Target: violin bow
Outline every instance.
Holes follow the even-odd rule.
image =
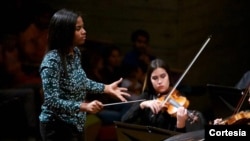
[[[249,95],[250,85],[250,84],[249,84],[245,91],[244,90],[243,95],[240,100],[234,112],[234,114],[238,113],[242,106],[247,96],[248,93]]]
[[[189,70],[195,61],[206,46],[210,40],[211,38],[211,34],[210,37],[209,35],[207,39],[199,51],[193,59],[187,68],[176,83],[173,87],[171,91],[169,92],[168,96],[167,96],[162,104],[162,105],[166,105],[165,104],[169,99],[171,95],[175,90],[176,88],[179,84],[183,78]]]

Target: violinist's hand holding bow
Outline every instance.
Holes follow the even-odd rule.
[[[161,110],[163,107],[161,103],[161,101],[157,100],[146,100],[148,101],[144,101],[140,103],[140,105],[141,109],[148,108],[150,108],[153,113],[154,114],[158,114]]]
[[[183,107],[179,107],[177,110],[176,114],[177,118],[177,125],[176,123],[177,128],[184,128],[186,124],[186,119],[187,121],[188,117],[187,109]]]

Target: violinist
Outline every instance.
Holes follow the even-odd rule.
[[[160,97],[168,95],[172,87],[169,68],[162,59],[155,59],[151,61],[147,71],[145,82],[146,82],[145,89],[141,95],[140,95],[139,99],[146,99],[146,100],[138,103],[134,103],[128,111],[123,116],[121,120],[122,122],[138,124],[146,126],[152,126],[169,130],[180,132],[186,132],[186,122],[188,119],[188,113],[186,108],[182,106],[178,107],[176,111],[175,116],[171,115],[166,111],[166,107],[162,100],[160,100]]]

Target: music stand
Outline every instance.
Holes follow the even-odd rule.
[[[238,89],[234,87],[225,86],[221,85],[207,84],[207,89],[211,99],[213,108],[215,110],[217,110],[217,116],[222,117],[229,116],[233,114],[240,100],[244,93],[243,92],[241,89]],[[241,109],[245,109],[248,105],[248,103],[244,101],[243,105],[242,105]],[[218,111],[219,110],[221,111]]]
[[[189,132],[176,135],[165,140],[163,141],[201,141],[205,140],[205,129],[201,129],[203,130],[200,130]]]
[[[130,124],[117,121],[114,121],[114,122],[116,126],[116,130],[118,141],[153,141],[151,140],[158,141],[162,141],[166,139],[175,135],[180,134],[179,132],[172,131],[164,129],[148,126],[137,125],[135,124]]]

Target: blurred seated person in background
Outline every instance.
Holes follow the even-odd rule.
[[[109,83],[114,81],[112,80],[118,80],[116,79],[122,77],[122,72],[125,70],[122,70],[121,65],[122,57],[122,53],[119,47],[115,45],[111,44],[111,45],[104,46],[103,51],[103,60],[104,58],[103,65],[103,74],[105,83]]]
[[[38,129],[37,125],[38,119],[38,114],[40,111],[40,106],[42,102],[41,79],[38,70],[40,64],[44,54],[47,43],[47,37],[48,23],[52,14],[54,13],[53,9],[46,4],[40,3],[32,2],[27,5],[23,5],[23,3],[20,3],[20,8],[13,19],[19,22],[13,28],[12,23],[8,24],[6,28],[6,32],[1,37],[1,46],[2,50],[1,54],[2,58],[1,67],[1,82],[0,86],[4,93],[8,94],[9,99],[17,97],[21,99],[24,106],[25,114],[30,115],[26,117],[29,123],[28,123],[34,132],[34,128]]]
[[[5,35],[7,36],[3,39],[1,47],[2,47],[2,53],[1,55],[4,61],[3,61],[1,67],[2,65],[1,73],[2,77],[0,78],[4,78],[6,79],[1,79],[1,87],[4,88],[19,88],[31,85],[39,85],[41,84],[41,80],[39,76],[30,74],[27,74],[23,69],[22,62],[21,64],[20,58],[20,54],[17,47],[18,46],[17,41],[17,35],[13,34],[11,35]]]
[[[116,65],[117,68],[113,67],[114,65],[111,64],[111,62],[116,62],[112,64],[116,64],[118,60],[114,61],[117,57],[117,52],[114,53],[114,57],[106,56],[102,54],[102,49],[108,49],[106,48],[98,49],[94,47],[90,48],[89,48],[84,51],[83,64],[84,69],[88,77],[93,80],[104,83],[109,83],[116,79],[117,78],[121,78],[121,75],[117,75],[115,78],[115,72],[118,67],[118,65]],[[120,121],[122,116],[127,110],[129,105],[127,104],[122,104],[118,105],[115,105],[105,106],[101,111],[96,114],[101,120],[103,124],[107,125],[108,124],[113,124],[113,121]],[[113,103],[120,102],[120,101],[108,95],[87,93],[86,99],[89,101],[95,100],[99,100],[100,101],[104,104],[108,104]],[[108,62],[105,63],[106,67],[105,74],[104,72],[104,61],[111,60],[109,65]],[[106,74],[110,75],[109,77],[105,75]],[[109,58],[103,58],[104,56]],[[112,50],[118,51],[115,49]],[[114,74],[113,77],[111,75]],[[110,55],[112,56],[111,52]]]
[[[97,50],[93,49],[89,49],[84,52],[84,56],[82,60],[83,66],[85,70],[85,71],[89,78],[99,82],[103,82],[104,81],[103,70],[103,58],[101,52]]]
[[[134,31],[131,36],[132,45],[132,49],[128,52],[125,55],[122,62],[124,63],[122,64],[126,64],[140,66],[142,69],[144,73],[145,73],[150,62],[152,60],[156,58],[154,55],[152,55],[149,44],[150,38],[149,33],[146,31],[141,29],[137,29],[139,30]]]
[[[35,74],[39,76],[38,69],[41,62],[45,53],[48,41],[47,42],[48,29],[49,21],[51,17],[54,12],[54,9],[47,4],[38,2],[39,3],[35,3],[32,5],[24,6],[22,12],[20,12],[20,18],[22,22],[21,22],[19,26],[18,41],[18,50],[20,53],[20,59],[23,67],[26,72],[26,73]]]
[[[166,110],[165,104],[159,98],[164,97],[171,91],[172,87],[171,79],[169,73],[169,68],[162,59],[156,59],[151,61],[151,62],[146,75],[147,80],[146,87],[145,91],[142,93],[138,99],[146,99],[145,101],[133,104],[129,110],[124,115],[122,118],[122,122],[139,124],[146,126],[152,126],[156,127],[175,131],[180,132],[186,132],[186,121],[188,120],[188,116],[187,109],[181,106],[177,109],[176,113],[176,117],[169,114]]]
[[[41,83],[41,81],[40,77],[25,73],[25,72],[22,67],[22,64],[20,60],[20,56],[17,47],[17,36],[14,34],[10,34],[12,35],[7,35],[1,40],[0,47],[1,52],[0,57],[2,61],[1,62],[1,70],[0,77],[1,75],[0,84],[0,92],[1,90],[0,100],[1,102],[6,101],[4,102],[12,101],[16,99],[21,100],[21,107],[18,108],[24,108],[24,114],[27,121],[29,134],[33,136],[38,136],[38,114],[40,106],[40,93],[37,93],[40,87]],[[36,86],[38,87],[33,87]],[[10,121],[5,121],[8,122]]]
[[[128,93],[132,94],[131,95],[129,99],[130,100],[135,100],[139,97],[143,90],[143,88],[144,74],[142,70],[139,66],[133,65],[129,65],[123,64],[123,70],[127,70],[125,71],[123,71],[123,78],[124,78],[122,82],[121,81],[121,86],[124,87],[128,88]]]

